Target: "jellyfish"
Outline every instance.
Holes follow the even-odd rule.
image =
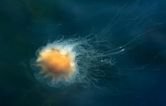
[[[43,83],[43,82],[50,86],[57,87],[65,86],[69,85],[78,84],[88,84],[86,85],[92,84],[97,79],[93,77],[88,73],[92,73],[98,75],[103,75],[102,71],[98,68],[104,61],[103,62],[103,57],[107,56],[106,55],[95,48],[94,44],[91,43],[95,40],[91,39],[84,37],[86,38],[78,38],[62,39],[49,43],[37,50],[37,55],[34,62],[33,63],[36,69],[34,73],[35,77],[41,82]]]
[[[48,43],[37,50],[37,54],[35,60],[34,58],[33,67],[35,67],[34,75],[37,80],[52,87],[61,87],[79,84],[83,86],[87,86],[91,85],[97,87],[97,83],[101,78],[103,79],[107,77],[108,78],[114,77],[114,73],[112,69],[110,68],[115,65],[114,58],[117,55],[122,54],[133,48],[136,44],[135,45],[135,41],[141,39],[142,35],[143,34],[140,34],[128,41],[123,45],[115,48],[111,48],[107,45],[109,45],[106,41],[102,41],[96,40],[97,39],[91,37],[77,38],[62,39],[53,41]]]

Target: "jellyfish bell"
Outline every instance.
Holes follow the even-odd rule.
[[[63,77],[66,81],[68,78],[68,77],[72,76],[75,70],[74,59],[73,53],[72,55],[69,51],[64,51],[63,49],[61,50],[62,49],[52,48],[48,48],[40,52],[39,57],[37,59],[37,65],[44,71],[52,74],[52,77],[56,76],[55,77],[56,79],[60,77]]]

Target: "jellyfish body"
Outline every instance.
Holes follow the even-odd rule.
[[[74,56],[70,53],[68,51],[60,50],[62,49],[52,48],[48,48],[46,49],[41,52],[40,52],[39,56],[37,60],[37,64],[40,68],[41,66],[42,71],[44,71],[53,75],[51,76],[55,76],[56,80],[57,79],[60,77],[64,78],[66,81],[68,78],[68,77],[72,76],[73,72],[74,74],[75,69],[74,60]]]

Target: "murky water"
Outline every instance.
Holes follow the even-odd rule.
[[[166,14],[166,2],[162,0],[101,0],[103,1],[95,0],[20,0],[1,0],[0,3],[0,106],[54,106],[58,105],[63,106],[69,105],[76,106],[154,106],[165,106],[166,90],[165,78],[166,72],[166,26],[165,22]],[[73,38],[84,38],[86,37],[95,39],[99,42],[94,42],[93,44],[97,49],[105,52],[108,57],[102,60],[107,64],[101,67],[103,76],[96,74],[95,78],[99,80],[90,86],[83,86],[76,84],[67,87],[59,88],[50,87],[37,80],[34,76],[34,69],[31,63],[36,56],[36,51],[41,47],[47,43],[55,40]]]

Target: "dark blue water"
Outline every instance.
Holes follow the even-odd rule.
[[[166,25],[165,21],[166,17],[166,0],[85,0],[1,0],[0,3],[0,106],[70,106],[147,106],[166,106],[166,57]],[[88,87],[86,88],[75,85],[64,88],[54,88],[44,85],[37,81],[33,74],[33,69],[31,65],[32,58],[35,58],[37,49],[47,43],[62,38],[66,39],[71,38],[84,37],[89,36],[106,42],[108,47],[113,50],[114,54],[109,57],[113,59],[114,64],[110,66],[104,66],[103,70],[106,74],[104,78],[99,78],[98,87]],[[118,47],[123,47],[126,51],[120,53]],[[101,50],[104,48],[97,48]]]

